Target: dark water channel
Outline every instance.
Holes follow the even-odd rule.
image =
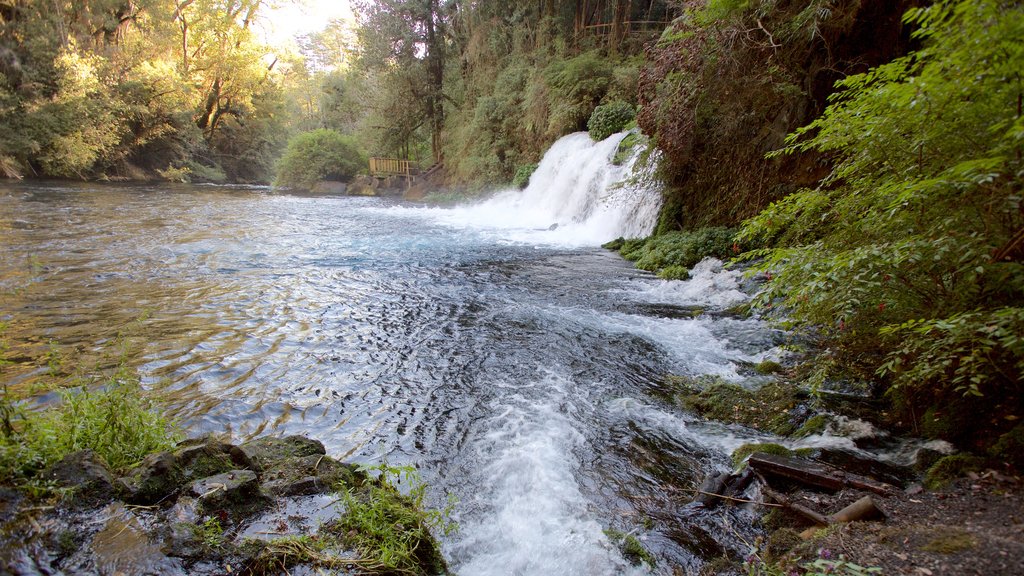
[[[778,336],[755,320],[738,320],[714,313],[743,300],[737,274],[707,267],[688,282],[661,282],[600,248],[575,246],[563,235],[549,239],[459,223],[447,211],[406,206],[392,200],[288,195],[241,187],[32,184],[0,184],[0,320],[7,322],[12,354],[25,360],[44,356],[52,341],[86,363],[107,361],[112,343],[127,350],[147,386],[165,397],[190,434],[231,434],[237,441],[265,434],[303,434],[323,440],[332,456],[367,463],[415,464],[430,487],[430,500],[441,504],[449,491],[459,499],[455,517],[462,529],[443,543],[457,574],[618,574],[645,571],[631,566],[602,531],[611,528],[635,534],[659,559],[655,573],[694,572],[707,559],[725,554],[742,555],[752,535],[750,512],[732,507],[709,514],[689,504],[690,490],[708,471],[727,469],[729,450],[754,437],[751,432],[700,421],[658,398],[663,374],[714,374],[737,379],[744,365],[770,354]],[[43,368],[13,370],[9,384],[29,386]]]

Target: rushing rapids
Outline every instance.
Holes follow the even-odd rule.
[[[127,349],[149,388],[162,395],[190,434],[229,434],[241,439],[273,434],[304,434],[324,441],[329,453],[346,460],[417,465],[439,505],[449,492],[459,500],[454,516],[462,529],[442,542],[458,574],[617,574],[646,571],[629,563],[605,531],[612,529],[634,535],[655,555],[658,573],[695,569],[712,556],[743,554],[752,535],[751,512],[735,507],[713,516],[690,504],[690,489],[709,471],[728,469],[728,453],[742,443],[763,438],[757,432],[704,421],[673,406],[658,394],[664,374],[714,374],[733,381],[750,374],[749,364],[777,354],[780,335],[755,319],[736,319],[717,313],[745,299],[741,275],[708,260],[686,282],[662,282],[595,246],[612,238],[650,233],[661,193],[635,184],[631,161],[621,168],[609,163],[622,134],[596,144],[578,133],[553,146],[524,192],[504,192],[478,205],[451,209],[425,208],[379,199],[278,194],[262,188],[19,183],[0,185],[0,275],[8,341],[19,357],[43,356],[50,340],[76,352],[76,362],[102,367],[112,342]],[[30,386],[41,370],[15,367],[8,385]]]

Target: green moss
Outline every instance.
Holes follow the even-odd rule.
[[[929,468],[924,481],[925,486],[931,489],[939,489],[945,487],[955,480],[964,476],[970,472],[980,471],[986,463],[984,459],[974,455],[961,453],[944,457]]]
[[[449,509],[439,511],[426,509],[424,505],[425,487],[412,467],[390,467],[385,464],[367,469],[381,472],[378,480],[358,490],[346,490],[341,493],[346,512],[337,522],[337,532],[344,542],[356,549],[362,558],[383,567],[386,572],[416,574],[442,574],[448,571],[438,543],[431,533],[432,528],[448,533],[456,528],[448,519]],[[410,491],[408,495],[401,494],[395,487],[399,482]]]
[[[602,243],[602,248],[609,250],[615,251],[619,251],[627,241],[624,237],[620,237],[616,239],[603,244]]]
[[[645,548],[635,536],[613,529],[607,529],[604,532],[619,548],[625,558],[635,565],[639,565],[645,563],[652,568],[656,565],[656,560],[652,554]]]
[[[620,142],[615,155],[613,158],[613,164],[621,166],[627,161],[632,153],[632,150],[639,144],[641,137],[639,131],[636,130],[632,131]]]
[[[756,373],[764,375],[776,374],[783,371],[782,365],[777,362],[770,360],[764,360],[753,367]]]
[[[708,419],[739,424],[785,436],[793,434],[803,424],[802,417],[794,410],[802,403],[804,395],[795,387],[785,382],[772,382],[752,391],[718,378],[700,378],[674,377],[667,380],[668,386],[672,387],[671,398],[679,405]]]
[[[762,453],[781,456],[794,456],[793,451],[781,445],[774,443],[746,443],[735,450],[732,454],[732,460],[735,467],[739,467],[752,453]]]
[[[793,436],[801,438],[816,434],[823,433],[831,420],[829,416],[825,414],[817,414],[806,421],[793,435]]]
[[[967,531],[960,529],[949,529],[945,528],[937,536],[922,547],[922,550],[947,555],[973,549],[977,546],[977,542],[973,536]]]
[[[749,302],[738,304],[726,309],[722,313],[723,315],[742,319],[750,318],[752,315],[752,308]]]

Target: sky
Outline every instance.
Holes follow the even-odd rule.
[[[313,32],[323,29],[330,19],[341,18],[355,20],[349,0],[283,0],[278,7],[266,11],[259,25],[264,41],[271,45],[281,46],[288,43],[295,35]]]

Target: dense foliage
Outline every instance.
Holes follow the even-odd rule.
[[[836,80],[851,72],[864,72],[869,65],[880,64],[900,54],[908,40],[899,19],[911,1],[855,0],[804,0],[789,2],[774,0],[688,0],[685,11],[647,51],[647,60],[639,79],[638,124],[662,152],[661,174],[669,186],[660,231],[708,225],[734,225],[799,187],[811,185],[828,172],[820,154],[810,153],[765,159],[765,154],[783,145],[785,135],[821,112]]]
[[[625,129],[635,119],[635,112],[632,106],[626,102],[616,101],[595,108],[589,120],[587,125],[590,136],[597,141],[603,140],[608,137]]]
[[[359,151],[354,139],[333,130],[321,129],[303,133],[292,138],[289,142],[287,148],[278,165],[274,185],[309,190],[320,180],[348,181],[365,167],[366,160]]]
[[[1024,210],[1021,185],[1023,132],[1021,66],[1024,61],[1024,9],[1017,3],[994,0],[945,1],[906,13],[906,22],[916,27],[920,50],[839,82],[840,91],[823,115],[789,137],[786,152],[819,151],[837,159],[834,168],[819,186],[785,197],[745,224],[740,238],[771,242],[775,247],[752,253],[773,276],[760,300],[765,305],[782,302],[795,321],[829,327],[841,367],[862,367],[864,377],[882,377],[904,421],[920,424],[941,414],[946,426],[929,431],[948,438],[995,437],[1023,416],[1024,349]]]
[[[656,34],[673,13],[667,1],[636,3],[617,1],[517,3],[485,2],[464,3],[393,0],[365,5],[359,36],[367,40],[359,67],[386,75],[371,105],[373,151],[383,155],[413,158],[423,165],[442,161],[452,181],[477,185],[508,184],[520,169],[537,163],[550,143],[570,132],[584,130],[595,107],[614,101],[635,103],[643,41]]]
[[[84,179],[99,178],[131,179],[158,178],[199,181],[270,181],[274,164],[292,129],[308,130],[323,127],[351,129],[355,123],[350,115],[361,110],[337,72],[341,57],[326,58],[323,47],[339,45],[344,35],[336,26],[308,39],[307,54],[321,56],[318,70],[307,66],[301,53],[262,45],[252,32],[267,4],[261,0],[130,1],[88,0],[73,2],[17,2],[0,5],[0,29],[5,40],[0,52],[0,174],[9,177],[32,176]]]

